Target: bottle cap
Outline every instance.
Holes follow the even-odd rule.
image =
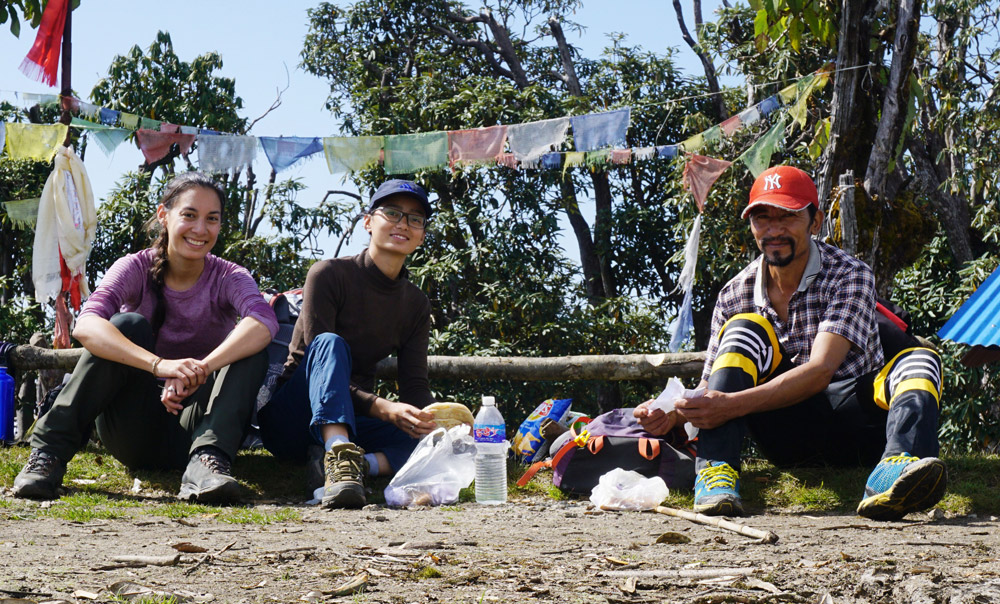
[[[482,405],[485,406],[495,406],[495,397],[491,396],[483,396],[482,399]]]

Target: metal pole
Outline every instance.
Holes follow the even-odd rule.
[[[73,10],[72,1],[70,0],[65,20],[62,42],[61,57],[62,78],[61,85],[61,95],[64,97],[72,97],[71,75],[72,55],[72,12]],[[69,106],[64,104],[62,107],[62,112],[60,122],[68,126],[71,122],[72,115]],[[67,135],[63,146],[69,146],[70,142],[70,131],[67,131]]]

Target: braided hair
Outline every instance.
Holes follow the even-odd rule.
[[[152,328],[155,336],[164,322],[166,313],[166,304],[164,294],[165,277],[169,268],[168,248],[169,238],[167,230],[162,226],[155,215],[145,225],[146,231],[153,240],[151,246],[155,251],[155,256],[149,272],[157,302],[152,321]],[[173,178],[164,188],[160,203],[167,210],[172,209],[177,198],[184,192],[199,187],[214,191],[218,197],[221,207],[225,208],[226,194],[221,185],[204,173],[194,171],[183,173]]]

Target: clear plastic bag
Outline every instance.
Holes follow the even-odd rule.
[[[391,506],[428,505],[450,504],[458,500],[460,490],[469,486],[475,477],[475,465],[476,445],[468,426],[463,424],[447,430],[440,428],[422,438],[408,460],[396,474],[384,491],[386,503]]]
[[[590,501],[599,508],[616,510],[646,510],[656,508],[669,494],[669,490],[662,478],[658,476],[649,479],[638,472],[616,468],[602,475],[598,483],[594,488],[590,497]]]

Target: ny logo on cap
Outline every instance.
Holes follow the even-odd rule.
[[[781,175],[776,173],[775,174],[767,175],[765,177],[765,182],[764,191],[768,191],[781,188],[780,179]]]

